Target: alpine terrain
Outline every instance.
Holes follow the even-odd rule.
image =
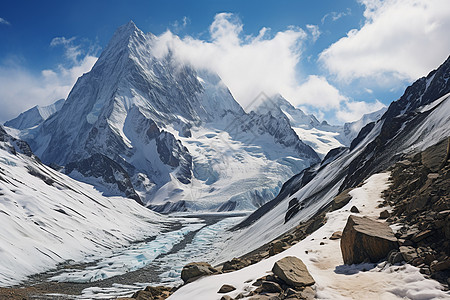
[[[118,28],[90,71],[80,76],[67,97],[45,107],[35,106],[0,127],[0,299],[100,299],[203,300],[366,299],[450,299],[450,56],[442,65],[408,87],[400,98],[381,110],[365,114],[360,120],[334,126],[295,107],[280,94],[268,97],[263,92],[247,107],[242,107],[219,76],[212,71],[196,68],[181,58],[176,47],[161,50],[159,37],[142,31],[131,21]]]

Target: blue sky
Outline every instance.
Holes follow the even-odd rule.
[[[237,99],[243,106],[262,90],[269,94],[279,92],[295,105],[335,123],[358,119],[362,113],[377,109],[398,98],[409,83],[440,65],[449,56],[450,42],[448,31],[450,27],[450,9],[446,0],[281,1],[173,1],[2,1],[0,8],[0,105],[0,121],[4,121],[37,104],[44,105],[66,96],[78,76],[88,71],[110,39],[117,27],[132,19],[143,32],[151,32],[159,37],[163,43],[174,44],[186,59],[194,60],[196,64],[208,66],[221,75]],[[201,60],[194,54],[205,50],[211,56]],[[224,64],[214,63],[223,57]]]

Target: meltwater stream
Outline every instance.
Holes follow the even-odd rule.
[[[109,299],[119,296],[128,296],[137,290],[149,285],[155,285],[162,284],[172,286],[182,283],[180,276],[183,266],[189,262],[200,261],[212,262],[217,252],[224,248],[227,230],[244,218],[244,215],[228,215],[224,214],[216,215],[209,214],[186,218],[187,221],[182,228],[159,235],[154,240],[135,244],[99,261],[95,264],[82,269],[69,269],[59,273],[50,280],[62,282],[85,283],[91,282],[90,286],[84,289],[81,295],[75,299]],[[114,280],[113,276],[117,276],[117,283],[96,285],[94,281],[105,280],[109,282]],[[144,272],[151,272],[146,274],[142,276]]]

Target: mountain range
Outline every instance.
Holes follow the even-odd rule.
[[[314,233],[328,221],[325,215],[339,196],[348,194],[350,190],[360,204],[387,187],[390,169],[400,173],[398,164],[410,166],[412,170],[425,170],[427,164],[419,157],[423,151],[437,144],[444,159],[438,163],[448,167],[450,148],[444,146],[450,135],[450,56],[440,67],[414,82],[399,99],[380,111],[366,114],[358,121],[339,126],[331,125],[294,107],[280,95],[262,97],[246,110],[238,103],[219,76],[207,70],[200,70],[178,60],[172,50],[162,56],[154,54],[155,35],[141,32],[132,21],[117,30],[91,71],[80,77],[67,98],[46,107],[35,107],[0,126],[0,222],[4,228],[0,242],[0,286],[21,283],[30,275],[67,265],[50,272],[53,281],[71,280],[80,283],[105,279],[131,273],[159,260],[167,264],[193,259],[189,247],[207,249],[209,262],[218,265],[258,250],[284,236],[292,240],[292,230],[304,226],[301,233],[305,247],[325,248],[328,238]],[[448,181],[438,167],[419,176],[413,172],[401,174],[409,184],[393,177],[400,190],[390,191],[392,198],[398,197],[412,190],[426,191],[435,179],[441,176],[438,187],[424,200],[433,199],[439,202],[436,218],[425,216],[418,219],[429,232],[428,222],[434,222],[444,229],[443,218],[448,218],[449,196],[436,194]],[[189,293],[199,295],[199,299],[210,299],[208,292],[217,295],[217,290],[202,289],[203,281],[183,286],[173,295],[173,299],[184,299]],[[247,262],[255,267],[239,273],[256,279],[248,270],[267,275],[273,263],[256,261]],[[246,217],[232,215],[224,222],[208,220],[229,211],[247,211]],[[333,266],[333,274],[350,276],[356,266]],[[171,264],[165,276],[172,280],[180,277],[181,267]],[[332,221],[327,227],[328,232],[334,224],[343,223],[342,216],[333,211]],[[190,211],[186,218],[162,215],[157,212],[169,213]],[[319,258],[304,262],[328,268]],[[439,263],[449,261],[447,252],[439,255]],[[289,252],[300,251],[305,258],[309,249],[299,247]],[[420,187],[415,177],[424,177],[425,186]],[[413,272],[394,265],[394,272]],[[428,161],[433,160],[434,150],[427,150]],[[350,210],[344,207],[339,213],[347,216]],[[431,250],[446,246],[427,244]],[[417,269],[413,278],[423,280]],[[326,281],[327,277],[320,272],[319,280]],[[204,216],[205,211],[222,212]],[[180,249],[187,252],[175,259]],[[410,217],[406,211],[401,216],[406,220]],[[130,288],[116,283],[115,288]],[[403,228],[400,222],[391,227]],[[236,282],[243,278],[232,275]],[[368,190],[374,195],[364,196]]]
[[[330,149],[347,145],[363,125],[380,117],[382,111],[365,117],[360,121],[339,126],[328,125],[294,107],[280,95],[268,98],[247,113],[234,98],[219,76],[206,70],[199,70],[176,59],[172,50],[162,57],[155,55],[154,47],[157,38],[138,29],[132,21],[118,29],[90,72],[80,77],[65,101],[61,100],[45,108],[34,107],[4,125],[21,130],[17,136],[26,141],[43,162],[63,171],[74,178],[94,185],[106,195],[121,195],[129,197],[160,212],[195,210],[253,210],[276,196],[283,182],[311,165],[318,163]]]

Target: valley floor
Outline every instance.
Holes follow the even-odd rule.
[[[29,280],[23,284],[12,288],[0,288],[0,299],[111,299],[132,294],[150,284],[177,285],[181,283],[180,275],[182,267],[190,260],[210,260],[214,253],[220,250],[222,232],[239,222],[246,215],[237,213],[211,213],[192,216],[177,216],[177,220],[184,220],[183,225],[179,224],[166,232],[154,238],[134,244],[96,262],[75,265],[69,263],[61,264],[57,269],[31,276]],[[105,276],[104,280],[95,280],[100,276]]]

